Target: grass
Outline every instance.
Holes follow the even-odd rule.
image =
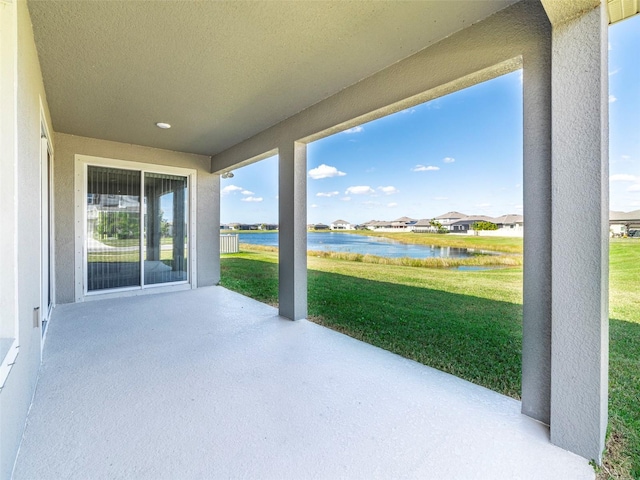
[[[453,258],[435,257],[422,259],[405,257],[395,258],[384,257],[367,254],[348,252],[318,251],[307,251],[308,257],[342,260],[371,264],[405,266],[427,268],[443,268],[447,269],[461,267],[510,267],[522,265],[522,256],[518,255],[495,255],[479,254],[466,258]],[[277,253],[277,247],[262,245],[247,244],[241,243],[239,247],[241,251],[264,252],[272,252]]]
[[[523,239],[516,237],[499,237],[479,236],[455,234],[438,234],[406,232],[393,232],[393,233],[369,231],[357,230],[359,231],[346,231],[345,233],[387,238],[404,243],[410,244],[434,246],[446,246],[460,248],[470,248],[508,253],[522,253],[523,249]]]
[[[310,319],[354,337],[516,398],[520,397],[522,322],[522,271],[520,267],[483,271],[463,271],[359,262],[336,258],[308,256],[309,308]],[[615,239],[611,241],[610,280],[610,380],[609,431],[604,465],[599,470],[598,478],[632,479],[640,476],[640,317],[640,240]],[[277,305],[277,250],[252,246],[251,251],[223,256],[221,285],[273,305]],[[481,238],[483,249],[496,250],[497,237],[461,237],[462,247]],[[500,247],[519,248],[517,239],[501,239]],[[427,237],[457,238],[441,235],[412,234],[432,245]],[[398,236],[411,234],[392,234],[395,240]]]
[[[640,287],[640,241],[636,239],[613,239],[610,244],[610,344],[609,367],[609,434],[607,444],[607,453],[600,478],[636,479],[640,478]]]
[[[522,266],[522,256],[492,255],[485,255],[479,254],[469,258],[456,258],[434,257],[421,259],[405,257],[397,258],[382,257],[373,255],[348,252],[314,251],[309,251],[307,255],[319,258],[325,258],[343,260],[373,264],[406,266],[428,268],[454,268],[462,266],[485,267],[510,266]]]
[[[99,262],[118,263],[140,262],[140,252],[138,251],[125,252],[111,251],[105,251],[98,253],[89,253],[87,257],[89,263]],[[165,260],[169,261],[173,260],[173,250],[160,250],[160,260]]]
[[[97,241],[105,245],[118,248],[125,247],[135,247],[140,245],[140,239],[138,238],[120,239],[108,237],[109,238],[101,238],[98,236],[93,238]],[[173,244],[173,237],[162,237],[160,241],[162,245]]]

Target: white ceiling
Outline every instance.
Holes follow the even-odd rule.
[[[218,1],[149,1],[29,0],[29,5],[54,131],[194,153],[213,155],[231,146],[451,34],[498,11],[517,0],[423,1]],[[159,130],[154,122],[169,122],[173,127],[169,130]]]

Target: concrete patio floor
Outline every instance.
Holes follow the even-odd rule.
[[[218,478],[303,479],[309,478],[534,479],[592,479],[596,476],[586,460],[550,444],[548,428],[520,414],[520,402],[303,320],[294,322],[279,318],[275,309],[217,286],[188,291],[57,306],[50,324],[39,381],[14,472],[14,479],[175,479]]]

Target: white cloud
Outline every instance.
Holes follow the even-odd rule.
[[[346,188],[345,195],[358,195],[371,194],[376,192],[369,186],[351,186],[351,187]]]
[[[621,159],[625,160],[629,160],[631,158],[630,155],[621,155]]]
[[[627,174],[615,174],[610,176],[610,181],[630,181],[632,182],[637,180],[637,177],[633,175]]]
[[[621,68],[616,68],[618,69],[613,70],[608,73],[609,76],[613,76],[620,72]]]
[[[416,112],[415,108],[410,108],[408,109],[403,110],[399,113],[406,114],[412,114]]]
[[[435,166],[426,166],[418,164],[410,170],[414,172],[429,171],[436,171],[440,169],[439,167]]]
[[[387,203],[387,207],[392,208],[399,206],[398,205],[397,203],[393,202],[388,204]]]
[[[482,203],[480,204],[475,205],[475,207],[482,208],[492,207],[490,203]]]
[[[254,192],[252,192],[248,190],[244,190],[240,193],[243,195],[254,195]]]
[[[380,207],[381,204],[379,202],[373,201],[364,201],[366,202],[361,202],[361,205],[367,207],[367,208]]]
[[[221,190],[221,195],[224,196],[238,191],[242,191],[244,189],[241,187],[233,185],[230,185],[225,187]]]
[[[422,105],[426,108],[431,110],[432,109],[440,109],[441,107],[440,102],[440,98],[439,98],[432,100]]]
[[[310,208],[317,208],[318,206],[317,204],[314,204],[310,205]]]
[[[364,129],[362,126],[358,126],[351,128],[344,131],[343,133],[349,134],[358,133],[359,133],[365,130]]]
[[[434,197],[433,200],[439,201],[443,201],[448,200],[448,197],[441,196],[439,197]]]
[[[339,176],[345,176],[346,173],[339,171],[336,167],[325,165],[327,164],[322,164],[316,168],[309,170],[308,175],[313,179],[318,179],[329,178]]]
[[[514,209],[515,208],[517,210],[523,210],[523,205],[515,205]]]
[[[636,184],[629,186],[627,189],[628,192],[640,192],[640,184]]]
[[[445,157],[444,159],[443,157],[443,162],[446,163],[454,163],[455,161],[455,159],[451,157]]]
[[[381,186],[377,189],[386,195],[396,194],[400,191],[393,186]]]
[[[247,202],[262,202],[263,200],[263,198],[261,197],[257,197],[249,196],[241,199],[242,201]]]
[[[316,195],[316,196],[321,197],[331,197],[339,195],[339,192],[337,191],[333,191],[331,192],[318,192]]]
[[[618,98],[613,95],[609,95],[609,103],[613,103],[616,102],[617,99]]]
[[[351,199],[351,197],[347,196],[343,197],[339,200],[344,201],[350,201]]]

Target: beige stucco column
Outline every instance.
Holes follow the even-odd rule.
[[[546,424],[550,424],[551,354],[551,279],[552,221],[550,213],[552,200],[551,172],[551,26],[547,20],[540,28],[539,49],[534,53],[527,53],[523,58],[523,196],[525,225],[524,246],[523,317],[522,364],[522,413]]]
[[[211,180],[213,189],[212,192],[213,207],[212,212],[212,223],[214,227],[214,234],[212,237],[211,254],[213,259],[211,271],[211,280],[206,284],[217,285],[220,281],[220,220],[221,216],[220,209],[221,204],[220,197],[220,175],[213,175]]]
[[[279,312],[281,316],[294,320],[305,318],[307,314],[307,270],[306,189],[306,144],[298,142],[292,142],[280,146],[279,151]]]
[[[608,22],[605,2],[592,1],[544,2],[553,26],[552,77],[552,311],[551,390],[551,441],[557,445],[599,462],[603,451],[607,424],[608,374],[608,113],[607,35]]]

